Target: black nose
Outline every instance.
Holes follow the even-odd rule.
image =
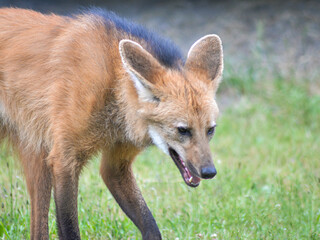
[[[217,173],[216,168],[214,166],[211,166],[207,167],[203,167],[201,170],[201,177],[205,179],[209,179],[214,177]]]

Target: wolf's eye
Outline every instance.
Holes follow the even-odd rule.
[[[177,128],[179,133],[182,135],[187,136],[191,136],[191,133],[189,129],[184,127],[179,127]]]
[[[215,128],[216,126],[209,128],[207,134],[209,135],[213,135],[215,131]]]

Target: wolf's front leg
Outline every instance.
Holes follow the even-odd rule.
[[[126,146],[119,146],[103,153],[100,172],[105,183],[122,209],[140,230],[144,240],[157,240],[161,239],[161,235],[156,223],[142,196],[140,191],[136,183],[131,167],[131,163],[138,152],[136,149]]]
[[[52,151],[49,157],[49,161],[52,168],[53,183],[54,189],[54,197],[56,208],[56,213],[58,229],[59,239],[62,240],[80,240],[80,235],[78,223],[77,201],[78,187],[78,180],[81,169],[77,163],[75,158],[70,158],[70,159],[62,157],[59,153],[57,155],[56,152],[64,152],[62,151],[55,150],[57,151]]]

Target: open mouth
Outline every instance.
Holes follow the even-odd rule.
[[[197,187],[199,184],[201,180],[200,178],[191,173],[191,172],[187,167],[185,163],[176,151],[170,147],[169,150],[170,155],[172,159],[173,159],[181,174],[186,184],[191,187]]]

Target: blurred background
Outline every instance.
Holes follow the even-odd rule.
[[[212,149],[218,174],[214,180],[203,181],[196,190],[186,187],[172,161],[155,148],[150,148],[140,155],[135,165],[135,172],[145,198],[157,221],[165,239],[320,239],[320,49],[320,0],[289,0],[285,1],[259,0],[188,0],[149,1],[127,0],[110,1],[74,0],[36,0],[32,1],[16,0],[0,0],[0,6],[29,8],[43,12],[68,15],[83,7],[97,6],[106,8],[135,21],[173,40],[186,55],[191,45],[202,36],[212,33],[218,34],[223,41],[225,65],[224,78],[216,97],[222,112],[215,137],[212,142]],[[140,239],[140,233],[123,214],[98,176],[99,160],[95,159],[85,170],[81,179],[79,195],[79,218],[82,238],[87,239]],[[0,239],[29,239],[29,204],[21,172],[14,167],[15,163],[4,147],[1,153],[0,169],[8,169],[0,172]],[[53,238],[57,235],[54,219],[54,207],[50,207],[50,233]]]

